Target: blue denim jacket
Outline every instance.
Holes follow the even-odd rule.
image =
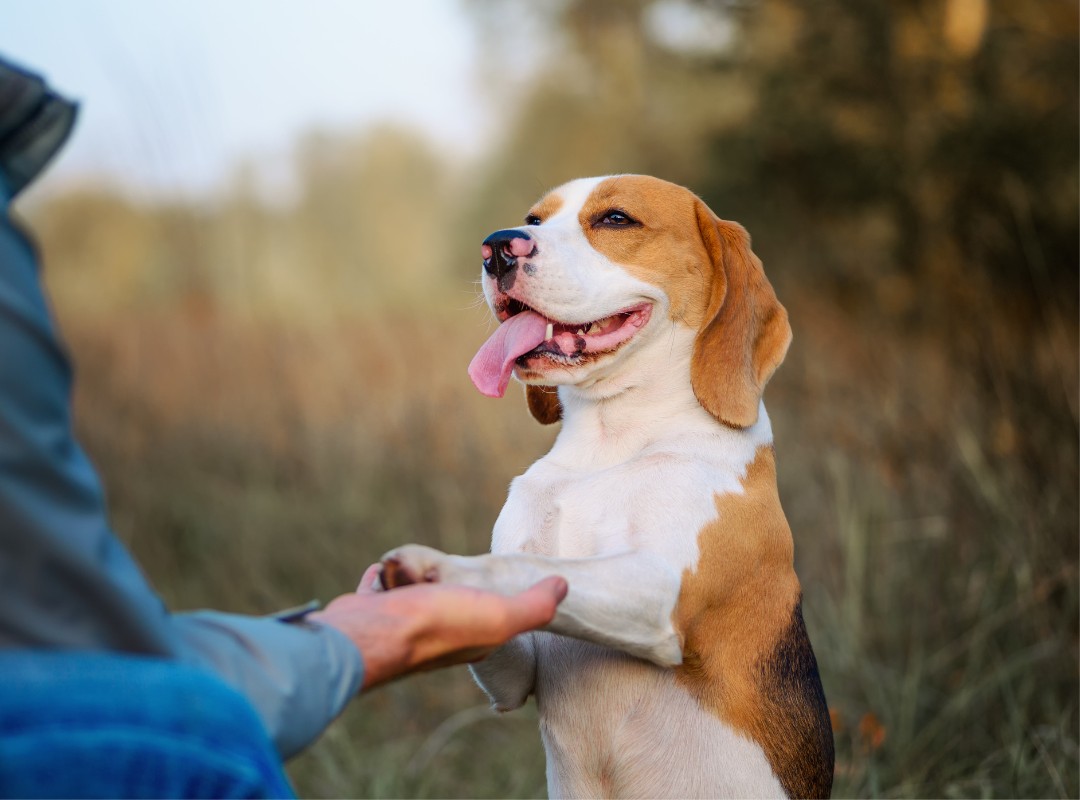
[[[101,482],[73,435],[70,402],[73,373],[47,309],[33,245],[9,219],[9,201],[34,178],[65,141],[76,119],[76,106],[51,92],[41,79],[0,59],[0,647],[120,651],[163,656],[208,668],[246,695],[259,713],[280,753],[287,758],[309,744],[341,710],[362,684],[363,662],[355,646],[339,631],[313,623],[287,624],[276,620],[211,612],[171,613],[147,583],[141,571],[109,527]]]

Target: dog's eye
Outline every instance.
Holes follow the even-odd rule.
[[[541,224],[541,220],[537,215],[529,214],[525,219],[525,226],[537,226]]]
[[[615,209],[611,209],[598,216],[594,226],[626,227],[640,224],[624,212]]]

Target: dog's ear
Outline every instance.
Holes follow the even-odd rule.
[[[562,418],[562,407],[555,386],[526,385],[526,395],[529,410],[535,419],[543,425],[553,424]]]
[[[783,360],[792,338],[787,312],[778,300],[758,258],[750,249],[750,236],[744,228],[736,223],[718,219],[703,202],[697,201],[696,208],[698,226],[712,265],[712,274],[709,301],[695,344],[691,367],[692,387],[701,405],[721,422],[737,428],[749,427],[757,421],[759,404],[765,385]]]

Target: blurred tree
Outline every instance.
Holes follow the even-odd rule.
[[[292,220],[302,262],[309,264],[312,275],[328,283],[329,295],[352,305],[393,302],[415,303],[445,288],[446,250],[426,237],[435,235],[450,200],[446,166],[424,138],[411,130],[383,125],[358,137],[312,134],[299,146],[297,161],[302,196]],[[287,261],[295,266],[296,257]]]
[[[311,133],[297,146],[293,160],[297,196],[280,198],[268,191],[257,163],[239,163],[220,196],[137,203],[107,185],[60,196],[34,209],[35,225],[48,249],[47,259],[64,273],[54,289],[84,311],[110,312],[148,302],[180,304],[193,319],[223,313],[300,315],[315,318],[390,305],[414,307],[435,302],[447,290],[451,253],[440,240],[448,228],[444,219],[458,210],[451,201],[451,175],[445,159],[415,130],[383,125],[360,133]]]
[[[928,314],[939,320],[956,319],[957,304],[971,299],[971,287],[1008,297],[1012,312],[1030,314],[1054,292],[1070,297],[1074,311],[1077,285],[1077,8],[1072,2],[998,2],[992,8],[983,0],[958,0],[877,4],[846,0],[823,0],[812,8],[783,0],[769,0],[747,16],[745,32],[751,41],[761,37],[783,16],[793,34],[788,47],[748,51],[746,62],[755,84],[756,108],[743,124],[712,138],[711,170],[700,189],[753,223],[793,229],[821,258],[822,277],[849,282],[881,299],[883,309]],[[866,264],[861,255],[868,250],[886,258]],[[914,284],[898,298],[894,292],[908,280]]]
[[[650,11],[654,4],[646,0],[594,0],[545,4],[472,2],[467,6],[480,28],[482,41],[525,41],[521,46],[486,48],[487,74],[495,76],[491,92],[498,97],[500,134],[495,152],[482,164],[470,219],[482,220],[475,232],[517,222],[531,203],[547,190],[572,178],[616,172],[649,172],[698,188],[708,143],[703,133],[744,118],[751,100],[743,79],[721,70],[695,70],[696,59],[659,43],[650,26]],[[508,70],[513,77],[517,61],[532,62],[528,81],[503,77]],[[510,97],[514,101],[509,109],[502,108]]]
[[[498,157],[491,161],[480,202],[495,220],[498,209],[522,209],[540,192],[570,177],[611,172],[649,171],[693,187],[722,215],[740,219],[756,232],[763,252],[780,256],[769,268],[780,275],[795,268],[863,305],[872,297],[875,312],[955,318],[958,304],[984,291],[1009,298],[1010,313],[1029,315],[1058,295],[1075,314],[1077,278],[1078,13],[1069,0],[915,0],[886,4],[847,0],[822,0],[810,6],[790,0],[566,0],[537,7],[523,2],[468,4],[486,41],[538,37],[545,41],[535,83],[516,92],[521,106],[509,124]],[[514,59],[523,48],[490,48],[492,60]],[[789,252],[814,254],[792,264]]]
[[[810,5],[790,0],[567,0],[550,4],[469,4],[485,41],[530,41],[536,81],[497,92],[516,101],[516,113],[499,116],[505,135],[481,178],[472,217],[488,221],[475,232],[511,222],[542,192],[573,176],[645,171],[689,185],[721,215],[745,223],[771,275],[788,297],[820,297],[860,325],[923,332],[956,357],[956,366],[978,377],[1007,414],[1046,414],[1076,432],[1078,413],[1076,346],[1080,251],[1077,141],[1080,134],[1080,61],[1078,9],[1072,0],[908,0],[894,3],[824,0]],[[530,48],[500,47],[490,49],[490,59],[513,59]]]

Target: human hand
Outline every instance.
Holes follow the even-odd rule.
[[[363,690],[411,672],[479,660],[515,635],[548,624],[567,591],[566,579],[556,576],[547,578],[517,595],[507,596],[464,586],[426,583],[384,591],[374,590],[382,567],[376,563],[366,570],[356,592],[335,598],[322,612],[309,615],[308,619],[335,627],[351,639],[363,655],[365,667]]]

